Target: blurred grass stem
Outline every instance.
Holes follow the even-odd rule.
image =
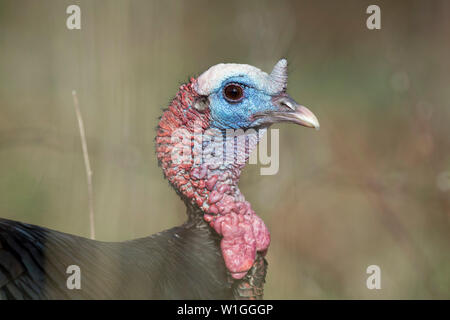
[[[89,158],[87,145],[83,121],[79,105],[77,94],[75,90],[72,91],[74,106],[78,122],[80,132],[80,136],[85,166],[87,179],[88,195],[89,212],[90,228],[90,238],[95,240],[95,224],[94,217],[93,200],[93,196],[92,177],[93,173],[91,169]]]

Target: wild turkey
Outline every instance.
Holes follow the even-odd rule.
[[[319,127],[316,117],[306,108],[298,104],[286,94],[287,79],[287,61],[282,59],[275,66],[270,75],[250,65],[238,64],[217,64],[198,77],[181,86],[176,96],[161,117],[157,130],[156,153],[165,176],[186,205],[188,221],[184,224],[148,237],[122,242],[101,242],[59,232],[36,226],[0,218],[0,299],[246,299],[262,298],[267,265],[264,257],[270,243],[270,235],[264,223],[254,212],[239,190],[237,185],[241,171],[260,137],[258,129],[264,129],[276,122],[286,121],[309,127]],[[78,266],[81,273],[81,289],[69,289],[66,283],[69,276],[66,272],[70,265]],[[246,131],[230,134],[230,129],[242,129]]]

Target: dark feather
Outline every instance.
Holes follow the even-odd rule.
[[[152,236],[124,242],[100,242],[27,224],[4,219],[0,219],[0,299],[233,299],[233,293],[219,248],[219,240],[206,224],[190,222]],[[78,265],[81,271],[81,289],[69,290],[66,285],[67,278],[71,275],[65,272],[70,265]]]

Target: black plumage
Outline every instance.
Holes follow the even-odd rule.
[[[228,299],[239,297],[240,289],[229,280],[219,248],[219,238],[202,220],[190,220],[181,226],[173,228],[151,236],[124,242],[106,242],[96,241],[32,225],[4,219],[0,219],[0,299]],[[69,265],[78,265],[81,271],[81,289],[67,289],[66,282],[69,275],[66,271]]]

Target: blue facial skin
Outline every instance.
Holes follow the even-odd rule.
[[[221,129],[244,129],[257,126],[257,124],[250,119],[253,114],[259,112],[272,110],[272,111],[277,109],[272,103],[272,96],[265,92],[256,88],[257,87],[252,79],[244,75],[242,76],[232,77],[224,80],[220,86],[210,94],[209,99],[210,104],[209,105],[211,117],[210,127]],[[240,84],[244,91],[244,98],[238,102],[231,102],[225,99],[223,93],[223,89],[230,83]]]

